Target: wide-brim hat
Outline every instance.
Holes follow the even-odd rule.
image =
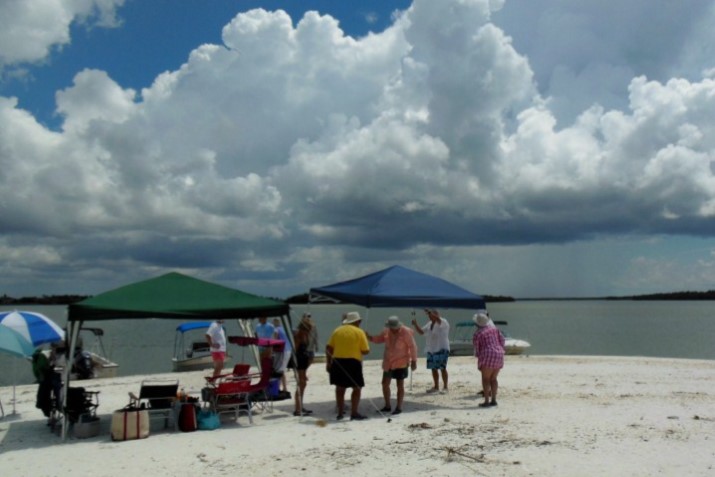
[[[477,313],[473,316],[473,320],[477,326],[481,327],[485,327],[489,325],[490,321],[490,318],[484,313]]]
[[[385,324],[386,327],[393,329],[399,328],[403,325],[402,324],[397,316],[390,316],[387,320]]]
[[[344,324],[350,324],[358,322],[362,320],[358,312],[349,312],[347,313],[346,313],[345,317],[342,322]]]

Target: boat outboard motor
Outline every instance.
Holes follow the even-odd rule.
[[[73,362],[73,372],[77,374],[77,379],[90,379],[94,377],[93,368],[93,364],[91,355],[89,352],[85,351],[80,348],[76,348],[74,357]]]

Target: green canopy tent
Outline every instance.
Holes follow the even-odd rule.
[[[172,272],[161,276],[127,285],[95,296],[69,306],[67,321],[70,357],[74,351],[80,328],[85,321],[91,321],[121,319],[170,319],[193,320],[237,319],[252,319],[260,316],[280,317],[286,330],[290,330],[289,305],[282,301],[254,295],[235,289],[229,288],[178,273]],[[66,366],[64,376],[64,396],[67,396],[70,378],[70,366]],[[66,417],[63,423],[63,439],[66,434]],[[287,332],[288,337],[292,342],[292,334]]]
[[[253,318],[259,315],[274,316],[288,315],[289,307],[285,302],[258,296],[173,272],[112,290],[68,306],[68,322],[75,322],[118,319],[134,319],[157,318],[200,320],[207,319],[216,319]]]

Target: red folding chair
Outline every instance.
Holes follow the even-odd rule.
[[[260,375],[246,373],[251,367],[247,365],[237,365],[233,368],[241,366],[236,373],[232,373],[215,377],[207,377],[207,382],[211,391],[209,401],[211,407],[217,414],[232,413],[237,420],[242,412],[247,415],[251,424],[253,423],[251,409],[253,404],[251,397],[257,393],[262,392],[269,386],[272,370],[270,357],[262,360],[262,371]],[[256,377],[260,377],[257,382],[252,382]]]

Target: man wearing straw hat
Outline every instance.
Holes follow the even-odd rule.
[[[351,420],[363,420],[367,418],[359,413],[359,404],[361,396],[361,389],[364,385],[362,365],[363,356],[369,353],[369,346],[367,336],[360,326],[362,320],[358,312],[350,312],[345,315],[341,325],[334,330],[326,346],[326,368],[330,375],[330,384],[336,385],[336,402],[338,411],[337,420],[343,419],[344,400],[346,389],[351,387]]]
[[[371,343],[385,343],[382,367],[383,367],[382,387],[385,406],[379,411],[383,413],[392,411],[392,415],[397,415],[401,413],[404,396],[404,381],[409,373],[408,366],[413,372],[417,366],[417,349],[412,330],[402,324],[397,316],[390,316],[385,324],[385,328],[381,334],[373,336],[367,335]],[[397,381],[397,398],[395,408],[393,412],[390,404],[390,385],[393,378]]]

